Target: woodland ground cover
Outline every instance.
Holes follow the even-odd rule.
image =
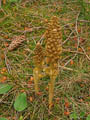
[[[27,0],[25,2],[24,0],[21,2],[16,2],[12,3],[8,1],[6,4],[1,6],[0,11],[0,84],[5,84],[7,83],[13,86],[11,90],[3,95],[0,95],[0,117],[4,117],[10,120],[69,120],[73,118],[80,120],[86,120],[86,118],[90,113],[90,4],[81,0],[53,0],[47,1],[49,0],[43,0],[35,2],[31,2]],[[46,31],[45,21],[50,19],[52,16],[56,16],[59,18],[62,31],[62,43],[63,51],[61,55],[60,65],[59,63],[60,72],[56,80],[54,94],[54,101],[53,99],[54,104],[51,111],[49,111],[48,106],[48,85],[49,79],[45,77],[39,83],[40,88],[40,92],[38,96],[35,96],[33,76],[33,70],[34,66],[32,56],[35,46],[38,41],[42,41],[43,45],[45,29]],[[14,109],[14,102],[17,95],[24,92],[26,92],[27,96],[28,107],[23,111],[19,112]],[[27,39],[18,47],[14,50],[7,52],[5,52],[15,37],[18,38],[23,35]]]

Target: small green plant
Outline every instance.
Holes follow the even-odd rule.
[[[84,118],[85,114],[85,112],[81,112],[80,114],[80,118]]]
[[[70,115],[70,119],[72,119],[77,120],[78,118],[77,112],[76,114],[75,112]]]
[[[25,110],[23,109],[27,108],[27,102],[26,93],[20,93],[17,97],[15,101],[14,106],[15,110],[20,111],[18,112]],[[8,92],[12,87],[12,85],[6,84],[1,84],[0,87],[0,94],[4,94]],[[5,120],[1,118],[0,118],[0,120]]]
[[[1,84],[0,87],[0,94],[4,94],[8,92],[12,87],[12,85],[6,84]]]
[[[15,101],[14,106],[15,110],[20,111],[18,112],[25,110],[23,109],[27,108],[27,102],[26,93],[20,93],[17,97]]]
[[[15,101],[14,106],[15,110],[19,111],[23,111],[26,107],[27,109],[27,102],[26,93],[20,93],[17,97]],[[1,84],[0,87],[0,94],[4,94],[8,92],[12,87],[12,85],[6,84]],[[1,120],[1,117],[0,119]],[[3,120],[4,120],[4,119],[3,118]]]

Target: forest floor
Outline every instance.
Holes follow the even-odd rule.
[[[3,95],[0,95],[0,117],[4,117],[10,120],[70,120],[73,118],[77,120],[86,120],[87,116],[90,115],[90,13],[90,4],[82,1],[83,0],[69,0],[43,0],[36,2],[31,3],[31,2],[27,0],[20,3],[12,3],[8,2],[0,8],[0,84],[5,84],[7,83],[13,85],[13,88],[7,93]],[[54,93],[53,106],[50,112],[48,106],[48,82],[49,82],[48,78],[42,79],[39,84],[40,88],[40,92],[38,96],[39,97],[35,96],[34,84],[33,77],[33,70],[34,66],[32,56],[33,51],[37,42],[41,40],[44,41],[44,37],[43,36],[46,30],[45,21],[50,19],[52,16],[56,16],[59,18],[60,26],[62,30],[62,43],[63,51],[61,55],[62,57],[60,61],[60,72],[56,80]],[[28,108],[21,112],[18,112],[15,110],[13,105],[17,95],[22,92],[26,92],[27,94]],[[15,36],[19,37],[23,35],[27,39],[16,49],[11,51],[5,52]],[[22,115],[23,119],[20,118]]]

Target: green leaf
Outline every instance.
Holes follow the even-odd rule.
[[[90,120],[90,115],[88,115],[86,119],[86,120]]]
[[[0,120],[8,120],[8,119],[1,117]]]
[[[81,112],[80,114],[80,118],[83,118],[85,116],[85,112]]]
[[[71,119],[77,119],[78,117],[77,113],[72,113],[70,116]]]
[[[1,84],[0,87],[0,94],[3,94],[9,91],[12,87],[12,85],[5,84]]]
[[[27,108],[27,102],[26,93],[20,93],[17,97],[15,101],[14,106],[15,110],[20,111],[18,112],[25,110],[23,109]]]

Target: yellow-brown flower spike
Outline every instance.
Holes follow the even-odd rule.
[[[62,52],[62,46],[61,44],[62,40],[62,36],[61,31],[59,25],[59,21],[57,17],[55,15],[48,23],[48,27],[45,35],[46,39],[46,63],[49,64],[49,73],[50,77],[49,92],[49,109],[50,107],[51,109],[53,96],[55,80],[57,76],[58,72],[58,61],[60,57],[60,55]]]
[[[44,58],[44,52],[42,47],[40,43],[38,43],[37,42],[36,47],[34,51],[34,58],[33,56],[35,66],[38,66],[36,67],[42,66]]]
[[[40,77],[41,79],[42,73],[42,68],[44,61],[44,52],[42,47],[40,43],[37,43],[36,47],[34,51],[34,55],[33,59],[34,59],[35,68],[33,70],[34,81],[35,87],[35,92],[38,93],[39,92],[39,88],[38,84]]]
[[[49,64],[53,63],[57,63],[58,59],[59,60],[61,52],[62,52],[61,41],[62,43],[62,36],[61,31],[59,25],[58,19],[55,15],[48,23],[48,26],[45,37],[46,39],[46,53],[48,61],[49,62],[51,63]]]
[[[41,78],[46,75],[49,75],[50,76],[49,91],[49,108],[51,108],[52,104],[52,102],[54,94],[54,88],[55,80],[58,74],[58,62],[60,58],[60,54],[62,53],[62,34],[61,32],[58,18],[55,16],[49,21],[45,21],[47,25],[47,29],[45,33],[45,51],[46,51],[45,55],[42,47],[40,43],[37,43],[36,47],[34,51],[34,55],[35,54],[33,58],[34,60],[35,68],[33,70],[34,81],[35,87],[35,92],[38,93],[39,91],[38,83],[40,79]]]

